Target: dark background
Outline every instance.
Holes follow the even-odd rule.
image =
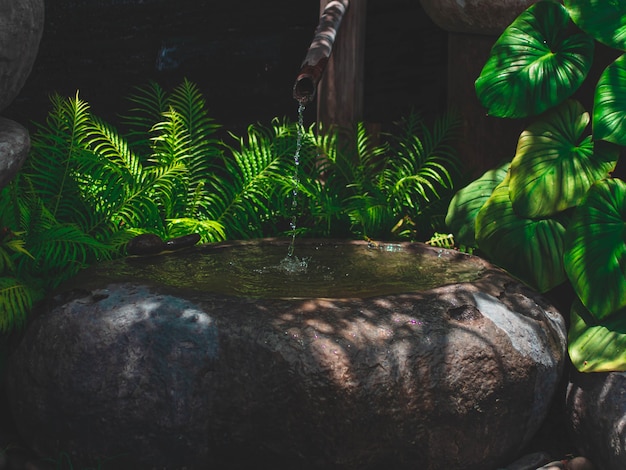
[[[185,77],[197,84],[207,101],[210,115],[228,130],[239,132],[254,122],[269,123],[272,118],[286,116],[294,121],[298,104],[292,97],[292,87],[319,20],[319,0],[275,0],[271,2],[246,0],[46,0],[45,26],[38,57],[28,80],[17,99],[2,114],[28,126],[33,121],[43,121],[50,108],[49,96],[56,91],[66,97],[76,93],[90,104],[94,113],[113,122],[128,106],[127,98],[135,86],[154,80],[167,89],[177,86]],[[385,125],[414,109],[421,110],[427,117],[441,114],[445,109],[446,87],[446,35],[426,16],[417,0],[368,0],[365,60],[365,121]],[[312,123],[316,118],[315,105],[308,105],[305,120]]]

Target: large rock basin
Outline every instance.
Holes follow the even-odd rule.
[[[22,437],[42,456],[70,455],[76,465],[116,468],[203,469],[211,468],[428,469],[489,469],[513,459],[542,423],[562,371],[565,351],[565,327],[561,316],[544,298],[480,258],[418,244],[382,244],[305,240],[297,241],[296,257],[286,258],[288,240],[264,240],[201,246],[178,252],[106,263],[91,268],[60,290],[31,324],[9,363],[7,380],[9,399]]]

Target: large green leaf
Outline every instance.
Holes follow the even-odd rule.
[[[626,0],[565,0],[565,6],[569,13],[574,23],[581,29],[592,36],[597,40],[605,44],[618,49],[626,50]]]
[[[493,194],[478,213],[476,220],[476,235],[479,248],[485,252],[493,262],[501,266],[514,275],[540,291],[545,292],[559,285],[566,279],[562,261],[564,228],[560,222],[552,219],[537,220],[520,218],[514,211],[509,196],[509,185],[508,178],[494,190]]]
[[[593,126],[594,139],[602,139],[620,145],[626,145],[626,108],[624,104],[626,103],[626,53],[617,59],[604,70],[598,82],[595,93],[594,103]]]
[[[571,322],[568,334],[568,351],[573,364],[580,372],[595,372],[626,371],[626,310],[619,312],[602,322],[598,322],[589,312],[580,301],[576,299],[571,310]]]
[[[591,37],[583,33],[572,31],[569,15],[561,4],[550,1],[541,1],[532,5],[515,19],[494,44],[489,57],[475,85],[478,98],[490,115],[498,117],[517,118],[540,114],[571,96],[581,86],[592,64],[594,44]]]
[[[479,178],[457,192],[450,202],[445,221],[448,228],[454,234],[456,242],[468,246],[475,246],[475,221],[477,213],[483,206],[492,194],[494,190],[505,178],[511,162],[507,162],[499,167],[488,171]]]
[[[620,153],[614,145],[593,143],[590,136],[582,137],[589,122],[589,116],[580,103],[573,100],[568,100],[557,108],[547,113],[527,128],[520,136],[515,157],[511,164],[510,196],[515,210],[520,216],[530,218],[539,218],[551,216],[579,204],[588,190],[594,182],[607,176],[614,168]]]
[[[575,211],[566,233],[564,263],[567,274],[576,292],[586,307],[598,319],[603,319],[620,309],[626,308],[626,183],[617,179],[607,179],[597,182],[592,186],[583,202]]]

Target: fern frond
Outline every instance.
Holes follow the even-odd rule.
[[[33,305],[33,298],[30,290],[27,285],[15,278],[11,277],[0,277],[0,333],[6,333],[15,329],[20,329],[24,327],[26,323],[26,318]]]
[[[101,119],[94,116],[91,122],[88,141],[89,146],[95,154],[99,155],[105,159],[115,167],[123,169],[125,173],[132,175],[136,175],[142,172],[142,162],[138,155],[136,154],[127,141],[115,128]]]
[[[210,202],[209,206],[210,212],[208,219],[217,221],[226,228],[228,237],[245,237],[262,235],[261,228],[264,218],[272,214],[270,202],[277,186],[285,183],[285,175],[291,174],[295,149],[295,139],[286,137],[279,125],[271,129],[260,126],[250,126],[246,138],[240,138],[238,147],[227,145],[228,155],[224,156],[225,175],[217,175],[208,181]],[[282,135],[278,139],[277,134]]]
[[[447,115],[436,120],[433,130],[428,129],[419,116],[410,116],[402,122],[403,127],[397,137],[393,137],[390,143],[389,165],[384,172],[384,186],[388,195],[389,203],[398,217],[411,219],[416,228],[415,236],[424,236],[437,225],[434,220],[437,216],[435,209],[440,206],[439,201],[451,197],[455,179],[459,173],[459,164],[454,150],[451,145],[460,122],[454,115]]]
[[[15,267],[12,258],[12,251],[4,246],[0,245],[0,274],[10,273],[15,271]]]
[[[64,279],[70,277],[89,264],[101,258],[101,254],[106,253],[108,247],[86,234],[77,226],[70,224],[57,224],[37,233],[29,234],[28,241],[29,250],[34,258],[32,262],[33,270],[41,275],[52,276],[61,275]],[[58,279],[52,279],[55,285],[62,280]],[[22,257],[22,262],[32,263]]]
[[[170,237],[175,237],[185,235],[191,233],[196,233],[200,235],[202,243],[209,243],[223,241],[226,239],[226,233],[224,228],[219,222],[210,220],[201,220],[189,218],[181,218],[168,220],[168,232]]]
[[[138,154],[147,157],[150,155],[151,134],[154,124],[162,119],[163,113],[169,109],[167,94],[159,84],[155,82],[149,82],[147,85],[136,87],[134,92],[130,95],[129,100],[133,106],[122,119],[123,123],[128,129],[128,136],[134,147],[140,150]]]
[[[73,98],[63,99],[57,95],[52,97],[53,108],[49,115],[45,126],[39,126],[32,140],[31,153],[22,170],[25,175],[53,215],[62,218],[74,218],[85,212],[85,208],[80,204],[80,192],[72,177],[75,168],[85,151],[85,141],[90,118],[89,105],[78,98],[78,94]]]
[[[435,232],[431,238],[424,243],[437,247],[448,249],[452,249],[455,247],[455,243],[453,234],[448,234]]]
[[[152,138],[153,144],[153,152],[150,159],[153,163],[160,164],[167,164],[189,158],[192,144],[192,139],[188,128],[185,123],[184,117],[174,109],[171,109],[163,115],[164,119],[157,123],[152,129],[156,135]]]
[[[8,267],[12,269],[12,263],[9,262],[10,253],[19,254],[26,256],[34,260],[34,256],[27,250],[25,241],[22,237],[26,232],[13,232],[8,240],[3,240],[0,246],[0,258],[3,258],[5,262],[0,259],[0,273]]]
[[[184,118],[184,122],[192,141],[199,146],[205,146],[212,143],[206,138],[216,132],[219,127],[208,115],[207,111],[206,102],[196,85],[188,80],[186,78],[181,85],[174,89],[168,102],[170,107],[176,111]]]

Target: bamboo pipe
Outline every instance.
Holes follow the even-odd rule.
[[[333,0],[327,4],[322,13],[311,44],[308,50],[293,88],[293,98],[304,104],[312,101],[314,97],[319,82],[323,74],[335,40],[336,35],[341,23],[344,14],[349,6],[349,0]]]

